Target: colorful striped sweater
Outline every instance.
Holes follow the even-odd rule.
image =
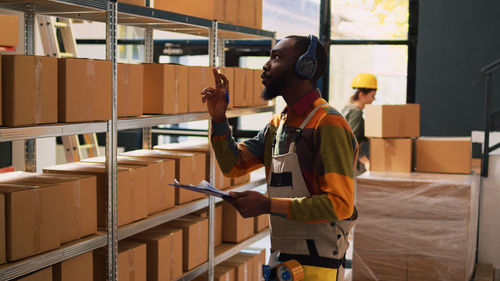
[[[296,150],[303,176],[311,196],[304,198],[273,198],[271,204],[271,214],[283,216],[291,220],[307,223],[318,223],[341,220],[351,217],[354,211],[354,188],[353,171],[358,152],[356,139],[344,117],[336,110],[328,105],[324,105],[315,114],[303,131]],[[213,123],[212,144],[216,157],[224,174],[233,177],[243,175],[264,166],[268,175],[271,162],[273,138],[276,132],[280,122],[285,122],[283,130],[278,142],[280,155],[288,152],[290,141],[294,139],[295,130],[315,107],[326,103],[325,99],[320,98],[319,91],[315,90],[306,95],[292,107],[286,107],[282,113],[274,116],[269,124],[252,139],[239,144],[232,138],[230,129],[227,122],[219,123]]]

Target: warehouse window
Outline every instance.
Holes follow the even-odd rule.
[[[408,92],[408,69],[413,69],[413,65],[409,66],[409,58],[414,50],[409,40],[410,0],[331,0],[331,34],[329,100],[332,105],[340,109],[346,104],[353,93],[351,86],[351,81],[358,73],[365,72],[373,73],[378,79],[378,86],[377,99],[373,104],[398,104],[412,101],[408,97],[414,94]]]

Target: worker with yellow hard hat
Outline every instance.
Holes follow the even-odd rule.
[[[350,103],[343,108],[342,113],[346,119],[358,141],[360,148],[357,166],[358,173],[362,173],[369,168],[369,161],[368,140],[364,133],[364,127],[363,110],[366,104],[370,104],[374,101],[377,89],[377,79],[373,74],[367,73],[359,73],[352,81],[351,85],[354,90],[354,94],[350,97]]]

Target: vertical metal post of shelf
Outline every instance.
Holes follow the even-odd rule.
[[[214,241],[215,203],[214,197],[209,195],[209,229],[208,268],[208,281],[214,281],[214,256],[215,252]],[[209,65],[212,67],[216,67],[218,63],[218,56],[222,55],[218,53],[218,21],[212,21],[212,26],[209,33]],[[215,179],[215,171],[214,167],[216,167],[215,162],[216,160],[214,156],[213,150],[211,148],[210,153],[210,183],[214,185]],[[208,138],[210,147],[211,147],[211,138],[210,138],[212,129],[211,124],[211,120],[209,120],[209,134]]]
[[[33,7],[33,3],[26,3],[24,15],[25,41],[25,54],[30,55],[34,55],[34,45],[35,37],[34,33],[35,21],[35,15]],[[36,172],[36,139],[29,139],[25,141],[25,171],[32,172]]]
[[[118,281],[118,265],[117,261],[118,249],[117,205],[117,4],[116,0],[107,0],[107,7],[106,36],[106,58],[111,61],[112,65],[112,118],[108,122],[108,129],[106,135],[106,164],[108,180],[107,181],[107,244],[108,248],[107,271],[107,281]]]
[[[485,77],[486,84],[485,91],[485,114],[484,137],[482,154],[481,169],[481,177],[488,177],[489,161],[489,144],[491,125],[491,100],[492,78],[492,73],[487,73]]]
[[[153,63],[153,52],[154,48],[153,33],[153,29],[151,28],[145,28],[144,33],[144,62],[147,63]],[[152,138],[151,127],[144,127],[142,130],[142,145],[143,149],[151,149],[152,147]]]

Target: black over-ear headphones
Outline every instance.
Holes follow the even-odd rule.
[[[300,56],[295,66],[295,73],[298,78],[305,80],[310,80],[314,75],[317,67],[316,52],[317,45],[319,41],[317,37],[313,35],[309,35],[308,37],[310,41],[309,47],[305,53]]]

